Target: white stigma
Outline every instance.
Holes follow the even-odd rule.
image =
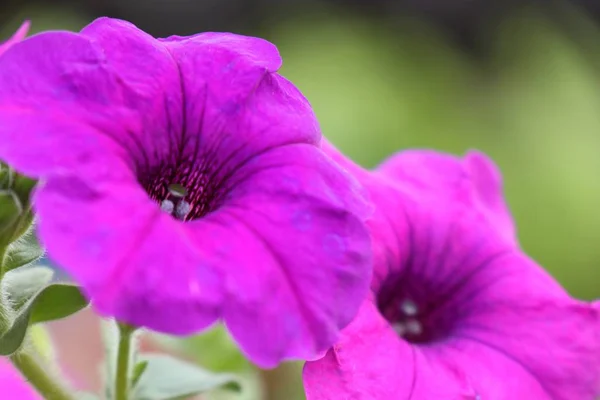
[[[169,214],[172,214],[175,207],[172,201],[168,200],[163,200],[160,207],[161,207],[161,210]]]

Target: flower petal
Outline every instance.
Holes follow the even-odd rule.
[[[115,138],[130,154],[137,162],[140,169],[151,168],[168,158],[171,151],[181,145],[181,132],[184,127],[182,81],[179,68],[168,49],[153,37],[127,21],[102,17],[83,28],[79,36],[87,38],[103,55],[102,64],[118,82],[122,94],[100,112],[110,117],[118,107],[130,109],[137,129],[132,129]]]
[[[189,333],[205,328],[218,318],[222,294],[218,265],[210,264],[214,260],[204,253],[204,248],[192,243],[186,227],[158,208],[135,182],[121,181],[108,181],[91,185],[75,176],[52,176],[36,193],[35,204],[39,217],[38,231],[51,259],[62,265],[93,301],[93,305],[99,313],[135,325],[176,334]]]
[[[367,299],[362,306],[357,317],[343,332],[341,339],[322,359],[306,363],[303,372],[304,384],[308,400],[328,400],[345,398],[359,400],[382,400],[475,399],[476,394],[458,373],[428,357],[420,348],[415,347],[400,339],[388,323],[379,313],[371,301]]]
[[[260,159],[238,171],[236,188],[222,209],[208,216],[209,220],[217,219],[231,230],[227,246],[231,259],[223,265],[228,281],[228,302],[224,304],[224,320],[235,338],[255,362],[264,367],[272,367],[282,359],[311,359],[322,353],[335,341],[340,330],[350,322],[367,292],[370,279],[370,241],[362,217],[371,212],[370,204],[365,202],[357,183],[337,170],[319,150],[309,145],[294,145],[275,149],[263,154]]]
[[[560,400],[595,399],[600,393],[600,312],[590,304],[571,299],[565,292],[561,293],[548,287],[539,267],[523,255],[515,254],[497,260],[478,276],[479,283],[468,283],[466,290],[468,294],[453,306],[465,309],[469,303],[471,310],[465,312],[460,323],[452,336],[463,341],[465,352],[472,353],[473,359],[485,359],[484,354],[504,359],[513,364],[513,371],[520,371],[541,385],[548,398]],[[480,391],[485,393],[485,382],[477,382]],[[489,362],[489,368],[493,368],[496,364]]]
[[[396,270],[402,267],[403,261],[408,252],[408,243],[405,239],[408,227],[406,223],[405,204],[403,196],[399,195],[399,189],[386,177],[372,173],[358,165],[344,155],[324,137],[321,144],[324,152],[343,169],[356,178],[364,188],[369,198],[375,206],[375,211],[369,215],[367,221],[372,240],[373,263],[374,267],[372,287],[376,289],[380,286],[382,281],[392,269]]]
[[[501,177],[497,168],[493,162],[483,154],[478,152],[469,152],[464,159],[451,155],[425,150],[403,151],[388,159],[378,168],[377,172],[403,185],[409,186],[428,196],[447,195],[454,196],[466,205],[474,206],[480,212],[493,221],[497,229],[507,240],[511,240],[516,244],[514,224],[503,198]]]
[[[30,400],[42,400],[42,397],[29,385],[27,381],[11,364],[7,358],[0,357],[0,388],[3,398],[9,399]]]
[[[109,139],[100,134],[98,130],[86,124],[79,123],[63,114],[32,110],[10,105],[6,106],[0,105],[0,138],[0,159],[6,162],[23,174],[37,178],[50,173],[67,174],[76,171],[79,176],[92,180],[103,180],[109,177],[120,178],[131,175],[134,169],[125,162],[127,158],[122,149]]]
[[[371,302],[366,301],[357,317],[343,333],[341,339],[322,359],[305,364],[303,378],[308,400],[325,400],[340,398],[383,400],[478,399],[503,400],[509,398],[533,398],[543,400],[559,400],[594,399],[590,389],[598,380],[586,382],[586,387],[563,379],[576,376],[567,374],[552,382],[551,377],[541,381],[519,363],[485,343],[459,338],[423,346],[409,344],[400,338]],[[565,365],[546,359],[548,369],[553,368],[559,373]],[[565,344],[543,341],[552,347],[544,347],[545,352]],[[589,359],[597,358],[597,353],[589,353]],[[543,385],[549,385],[554,389],[548,392]],[[592,378],[593,374],[585,373],[586,378]]]
[[[169,43],[175,46],[179,44],[183,45],[190,42],[202,43],[203,45],[223,49],[228,49],[233,52],[240,54],[249,59],[254,64],[262,67],[271,72],[275,72],[281,67],[282,61],[281,57],[276,47],[271,43],[263,39],[241,35],[223,32],[204,32],[199,34],[187,37],[183,37],[174,35],[167,38],[157,39],[162,42]]]
[[[135,130],[136,120],[131,118],[131,111],[120,107],[116,99],[120,98],[122,93],[116,79],[105,67],[102,54],[90,41],[76,34],[65,32],[50,32],[33,36],[15,45],[0,58],[0,134],[2,138],[0,146],[0,158],[21,172],[36,177],[58,170],[68,171],[74,169],[79,161],[86,163],[97,153],[123,154],[124,150],[113,138],[126,136],[128,130]],[[108,132],[114,135],[110,139],[103,135]],[[105,112],[109,107],[113,112]]]
[[[297,89],[282,77],[273,72],[280,66],[280,58],[275,47],[264,40],[228,34],[207,33],[180,40],[164,42],[179,66],[182,83],[181,87],[185,111],[184,124],[187,149],[200,149],[196,157],[215,164],[221,176],[227,176],[263,152],[279,146],[300,143],[318,144],[321,135],[316,118],[308,102]]]
[[[1,55],[16,43],[22,40],[26,37],[30,27],[30,21],[24,21],[18,30],[5,42],[0,44],[0,55]]]

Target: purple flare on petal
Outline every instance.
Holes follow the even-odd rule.
[[[27,382],[23,377],[12,365],[7,358],[0,357],[0,392],[2,399],[29,400],[42,400],[42,398]]]
[[[356,313],[368,290],[371,273],[370,238],[363,221],[372,211],[355,179],[343,171],[320,149],[321,133],[309,103],[292,84],[276,73],[282,62],[276,47],[265,40],[226,33],[211,33],[157,40],[125,21],[101,18],[77,33],[56,31],[39,34],[26,39],[0,59],[0,157],[22,173],[42,179],[33,202],[39,219],[38,232],[51,258],[61,265],[84,289],[100,313],[132,324],[172,334],[187,334],[202,330],[221,318],[250,358],[266,368],[288,358],[312,359],[325,352]]]
[[[0,55],[1,55],[16,43],[24,39],[29,31],[30,25],[30,21],[24,21],[20,27],[9,39],[2,43],[0,43]]]
[[[369,223],[374,237],[374,273],[371,296],[363,305],[356,319],[343,331],[341,340],[330,349],[324,358],[304,365],[304,382],[309,400],[341,399],[382,400],[476,399],[481,400],[528,399],[551,400],[595,400],[600,393],[600,323],[598,307],[573,299],[541,268],[519,249],[512,220],[502,196],[500,173],[484,154],[472,152],[461,158],[429,151],[407,151],[394,156],[373,172],[363,171],[329,145],[328,153],[366,185],[378,210]]]

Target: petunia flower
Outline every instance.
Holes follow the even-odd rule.
[[[518,399],[554,400],[594,400],[600,393],[600,327],[598,309],[570,297],[561,286],[519,248],[512,219],[503,200],[500,175],[494,164],[482,153],[472,152],[461,158],[425,150],[406,151],[394,156],[372,172],[362,170],[330,146],[329,152],[368,187],[377,210],[369,224],[374,238],[374,267],[371,296],[364,303],[356,319],[343,332],[341,338],[321,360],[306,363],[303,376],[308,399],[399,400],[495,400]]]
[[[34,400],[42,400],[41,396],[34,390],[12,365],[7,358],[0,357],[0,393],[3,399]]]
[[[4,53],[9,48],[16,43],[24,39],[29,31],[30,25],[30,21],[24,21],[20,27],[9,39],[2,43],[0,43],[0,55]]]
[[[42,180],[33,200],[39,221],[38,233],[50,256],[80,284],[100,314],[165,333],[191,334],[222,320],[246,353],[255,363],[268,368],[287,358],[311,359],[323,354],[356,313],[367,292],[371,274],[370,237],[364,221],[372,210],[356,180],[337,166],[320,148],[321,132],[309,103],[291,83],[276,73],[282,62],[276,47],[265,40],[226,33],[204,33],[193,36],[156,39],[124,21],[101,18],[77,33],[58,31],[37,34],[12,47],[0,60],[0,157],[21,173]]]

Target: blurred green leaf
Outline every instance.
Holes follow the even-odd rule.
[[[33,296],[38,292],[52,280],[54,272],[51,268],[43,266],[27,267],[14,269],[6,273],[2,280],[2,290],[7,296],[13,309],[18,310]]]
[[[38,260],[43,256],[44,251],[33,232],[25,235],[20,239],[9,245],[6,255],[4,265],[4,271],[6,272],[32,263]]]
[[[21,203],[15,193],[9,190],[0,190],[0,246],[7,246],[12,241],[15,222],[17,222],[23,210]]]
[[[152,354],[140,355],[142,362],[147,361],[147,366],[135,389],[133,399],[138,400],[176,400],[221,387],[225,387],[237,391],[241,390],[238,381],[235,375],[227,373],[212,373],[193,364],[164,355]]]
[[[78,287],[72,284],[60,283],[47,285],[36,297],[31,310],[31,324],[46,322],[67,317],[87,307],[89,302],[83,295]]]
[[[0,355],[8,356],[17,351],[23,343],[29,325],[64,318],[86,307],[88,303],[76,286],[63,283],[47,284],[48,273],[42,268],[23,268],[23,270],[17,269],[11,271],[13,284],[2,284],[1,289],[5,297],[18,299],[22,303],[24,298],[23,293],[14,291],[19,288],[31,296],[11,315],[10,326],[0,337]],[[28,286],[25,282],[28,277],[32,280]]]
[[[138,383],[140,378],[147,368],[148,364],[148,363],[147,359],[146,361],[142,361],[137,363],[134,368],[133,371],[131,381],[131,385],[134,389],[136,387]]]
[[[187,338],[176,338],[164,335],[153,335],[153,339],[163,346],[173,351],[179,352],[193,357],[200,364],[213,371],[243,372],[248,371],[253,369],[252,364],[246,359],[230,336],[223,324],[218,324],[209,330],[200,334]]]

